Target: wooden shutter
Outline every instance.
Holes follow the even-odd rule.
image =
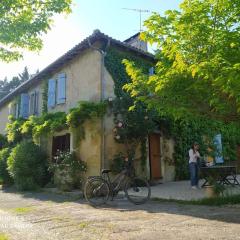
[[[150,67],[152,68],[149,68],[149,76],[154,75],[154,67]]]
[[[56,102],[56,93],[55,95],[56,89],[56,80],[54,79],[49,79],[48,84],[48,108],[53,108],[55,106]]]
[[[20,111],[20,117],[24,118],[28,118],[29,114],[29,95],[24,93],[25,94],[21,94],[21,98]]]
[[[64,73],[62,73],[58,75],[57,90],[57,104],[65,103],[66,99],[66,74]]]

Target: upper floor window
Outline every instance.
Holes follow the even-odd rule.
[[[20,117],[24,118],[28,118],[29,114],[29,95],[27,93],[23,93],[22,95],[21,93],[20,104]]]
[[[30,95],[26,93],[22,93],[19,100],[11,105],[10,110],[10,114],[14,116],[14,118],[19,118],[17,117],[25,118],[25,119],[29,117],[29,115],[38,115],[39,103],[39,93],[36,91],[30,94]]]
[[[18,118],[19,116],[19,103],[17,102],[13,103],[10,104],[9,113],[11,115],[15,118]]]
[[[64,73],[62,73],[58,75],[57,79],[49,79],[48,84],[48,108],[51,108],[55,107],[56,104],[61,104],[66,102],[66,74]]]
[[[29,115],[38,115],[39,111],[38,113],[39,103],[39,92],[35,91],[30,94],[29,107]]]
[[[150,76],[154,75],[154,71],[155,71],[154,67],[150,67],[152,68],[149,68],[149,76]]]

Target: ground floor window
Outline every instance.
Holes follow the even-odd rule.
[[[58,151],[70,151],[70,134],[66,134],[64,135],[58,136],[54,136],[52,142],[52,159],[53,157],[53,160],[56,155]]]

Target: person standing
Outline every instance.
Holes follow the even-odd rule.
[[[198,159],[200,158],[199,149],[199,145],[198,143],[194,143],[189,151],[189,163],[190,177],[191,185],[192,189],[197,189],[198,187],[198,180],[199,182],[198,175]]]

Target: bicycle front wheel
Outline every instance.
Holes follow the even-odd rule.
[[[142,204],[148,201],[151,195],[151,191],[149,183],[145,180],[140,178],[131,178],[126,184],[125,189],[125,193],[129,201],[137,205]]]
[[[108,183],[103,179],[100,177],[96,177],[98,178],[92,178],[88,180],[87,181],[84,187],[84,194],[85,198],[90,204],[94,206],[98,206],[102,205],[107,202],[108,198],[109,198],[110,190]]]

